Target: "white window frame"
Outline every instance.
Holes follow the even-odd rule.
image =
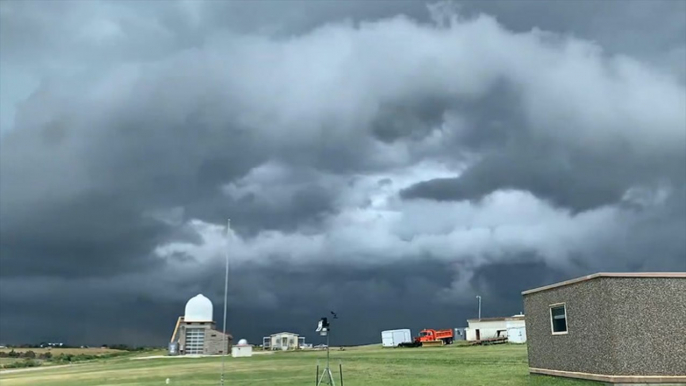
[[[567,316],[566,309],[566,303],[557,303],[549,305],[549,315],[551,331],[552,335],[563,335],[568,334],[569,329],[568,326]],[[562,306],[564,311],[565,323],[565,331],[557,332],[554,331],[553,318],[552,309],[555,308],[559,307]]]

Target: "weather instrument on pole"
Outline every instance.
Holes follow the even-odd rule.
[[[316,332],[319,332],[321,336],[327,336],[329,327],[329,325],[328,321],[326,317],[322,317],[318,323],[318,328],[317,326]]]
[[[321,374],[318,378],[316,385],[318,386],[323,385],[328,385],[335,386],[333,375],[330,368],[329,336],[330,330],[330,324],[327,317],[322,317],[319,321],[316,331],[322,336],[326,336],[326,365]],[[334,312],[330,312],[334,315],[334,319],[338,318],[337,317]]]

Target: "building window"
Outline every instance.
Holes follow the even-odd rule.
[[[552,334],[563,334],[567,333],[567,327],[566,308],[564,303],[562,304],[555,304],[550,306],[551,324]]]

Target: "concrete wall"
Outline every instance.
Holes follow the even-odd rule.
[[[623,375],[686,375],[686,278],[609,278],[609,297],[612,308],[613,333],[615,337],[615,373]]]
[[[686,371],[686,337],[683,330],[686,315],[686,280],[681,278],[636,278],[599,277],[589,280],[530,294],[524,296],[527,341],[530,367],[562,371],[612,375],[684,375]],[[568,334],[553,335],[551,331],[550,304],[566,303]]]
[[[614,371],[613,336],[610,331],[611,322],[609,318],[607,294],[607,283],[601,279],[594,279],[523,296],[526,319],[526,332],[530,367],[575,372],[610,374]],[[568,334],[553,335],[551,329],[550,304],[565,303],[566,307]]]

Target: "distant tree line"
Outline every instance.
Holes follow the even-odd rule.
[[[78,348],[82,346],[75,346],[67,344],[61,343],[50,343],[42,342],[37,344],[33,343],[27,343],[12,345],[7,345],[6,348]]]
[[[143,351],[147,351],[151,349],[154,349],[154,347],[146,347],[144,346],[134,347],[124,344],[116,344],[110,345],[106,344],[101,346],[104,348],[107,348],[115,350],[127,351],[132,352]]]
[[[81,353],[77,354],[67,353],[61,353],[54,355],[50,352],[46,352],[38,354],[33,351],[17,352],[13,350],[9,352],[0,352],[0,358],[10,358],[23,359],[3,365],[2,368],[15,368],[36,367],[42,365],[42,363],[47,362],[58,364],[68,364],[78,362],[89,361],[128,355],[128,352],[117,352],[98,354],[91,354]]]
[[[48,351],[38,353],[29,349],[52,348],[58,349],[65,348],[88,348],[88,346],[76,346],[60,343],[47,343],[43,342],[39,344],[25,344],[5,346],[11,351],[0,350],[0,358],[12,358],[18,360],[0,365],[0,368],[10,369],[11,368],[24,368],[41,366],[45,362],[60,364],[68,364],[76,362],[88,361],[121,356],[136,352],[148,351],[157,347],[135,347],[124,344],[111,344],[102,345],[101,347],[120,351],[110,352],[90,352],[86,350],[82,352],[72,353],[59,352],[58,350],[52,352]]]
[[[10,352],[0,351],[0,358],[11,358],[24,359],[6,364],[0,367],[5,368],[19,368],[36,367],[41,365],[43,361],[48,361],[52,360],[52,354],[48,352],[37,354],[33,351],[29,350],[30,351],[17,352],[12,349]]]
[[[33,351],[29,350],[30,351],[23,351],[17,352],[13,349],[8,352],[0,351],[0,358],[20,358],[37,359],[35,358],[47,360],[52,358],[52,353],[48,352],[37,354]]]
[[[78,346],[60,343],[59,344],[43,343],[38,344],[28,344],[8,345],[5,347],[12,349],[47,348],[91,348],[91,346],[85,346],[84,345]],[[93,347],[98,347],[107,348],[115,350],[128,351],[132,352],[143,351],[147,351],[152,349],[156,349],[159,347],[135,346],[131,346],[124,344],[106,344],[99,346],[92,346]]]

